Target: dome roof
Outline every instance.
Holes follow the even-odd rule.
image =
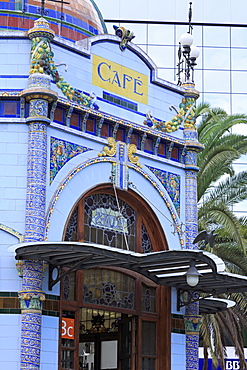
[[[45,0],[44,16],[49,22],[51,27],[55,32],[55,34],[72,41],[77,41],[88,37],[107,32],[101,13],[93,0],[63,0],[54,2],[50,0]],[[2,0],[0,3],[0,30],[27,30],[33,27],[34,21],[41,15],[41,0]]]

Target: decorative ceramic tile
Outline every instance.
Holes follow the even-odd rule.
[[[180,175],[175,174],[170,172],[159,169],[149,166],[147,166],[151,171],[161,182],[167,191],[178,213],[179,216],[180,214]]]
[[[53,181],[56,175],[63,166],[71,159],[77,155],[85,152],[88,151],[92,150],[92,149],[82,146],[69,142],[59,139],[52,137],[51,136],[50,153],[50,183]]]

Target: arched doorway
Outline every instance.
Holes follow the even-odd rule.
[[[62,333],[67,333],[61,337],[60,365],[62,370],[73,369],[103,370],[107,369],[118,370],[165,370],[170,368],[170,292],[168,288],[157,285],[153,282],[137,273],[126,269],[109,267],[106,260],[105,266],[81,271],[74,271],[65,275],[61,284],[61,311]],[[108,183],[85,194],[79,201],[70,214],[64,234],[64,239],[68,241],[79,241],[95,243],[141,253],[148,253],[168,249],[164,234],[154,213],[146,203],[132,191],[122,191],[114,189]],[[69,325],[70,319],[74,329],[73,338],[69,336],[65,328]]]

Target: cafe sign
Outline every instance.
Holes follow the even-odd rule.
[[[148,86],[149,80],[148,76],[126,67],[109,60],[103,58],[97,55],[93,55],[92,60],[92,84],[117,94],[147,105],[148,103]]]

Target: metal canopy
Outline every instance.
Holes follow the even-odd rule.
[[[210,314],[227,310],[229,308],[233,307],[235,304],[235,302],[230,300],[223,299],[217,298],[203,298],[199,300],[199,313],[202,314]]]
[[[15,251],[17,260],[42,260],[48,263],[50,272],[49,279],[50,281],[49,286],[50,288],[58,282],[62,278],[62,274],[55,279],[52,278],[52,270],[57,267],[66,267],[70,269],[87,269],[102,266],[122,267],[134,271],[143,275],[160,285],[174,287],[181,290],[187,290],[192,289],[186,282],[185,274],[190,266],[190,262],[193,260],[197,269],[202,275],[197,286],[193,288],[198,292],[206,293],[215,295],[215,294],[247,291],[247,277],[229,273],[225,271],[225,264],[221,259],[210,253],[199,250],[172,250],[142,254],[101,245],[77,242],[35,242],[33,243],[23,243],[10,247],[9,250]]]

